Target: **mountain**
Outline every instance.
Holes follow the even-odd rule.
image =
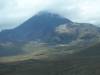
[[[5,31],[0,32],[0,56],[7,56],[16,55],[24,53],[34,53],[31,55],[38,55],[39,57],[46,56],[53,56],[67,54],[71,54],[78,50],[78,51],[83,48],[86,48],[100,41],[100,28],[88,23],[77,23],[73,22],[66,18],[53,13],[45,12],[41,12],[36,15],[32,17],[16,28],[8,30],[3,30]]]
[[[8,42],[20,42],[18,43],[24,42],[35,41],[47,43],[52,44],[78,44],[80,45],[81,43],[85,45],[85,44],[87,45],[96,41],[97,40],[99,40],[100,36],[100,28],[95,26],[91,24],[85,23],[75,23],[71,21],[70,20],[56,14],[47,12],[42,12],[32,17],[28,20],[22,24],[18,27],[14,29],[9,30],[5,30],[1,32],[0,33],[0,41],[1,43]]]

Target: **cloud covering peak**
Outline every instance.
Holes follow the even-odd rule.
[[[76,22],[87,22],[95,24],[100,24],[100,20],[99,22],[100,17],[99,12],[100,14],[100,8],[99,10],[100,4],[100,0],[94,0],[96,1],[92,0],[0,0],[0,29],[11,28],[15,27],[19,25],[26,20],[37,13],[41,11],[45,10],[55,13],[57,13]]]

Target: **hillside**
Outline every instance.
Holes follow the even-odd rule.
[[[97,45],[90,47],[86,49],[85,50],[78,53],[77,52],[77,56],[73,54],[73,55],[59,57],[59,59],[51,60],[44,59],[42,60],[35,60],[33,59],[24,61],[20,61],[9,63],[1,63],[0,66],[0,75],[35,75],[33,74],[38,75],[74,75],[72,74],[77,75],[100,75],[100,53],[99,48],[100,50],[100,44],[97,44]]]

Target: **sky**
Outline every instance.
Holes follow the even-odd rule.
[[[91,23],[99,26],[100,22],[99,20],[100,18],[100,0],[0,0],[0,30],[13,28],[18,26],[25,21],[36,14],[41,11],[46,11],[44,10],[51,12],[56,13],[65,17],[75,22],[80,22]]]

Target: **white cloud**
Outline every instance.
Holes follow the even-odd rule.
[[[52,12],[57,13],[70,19],[77,22],[86,22],[100,24],[100,20],[99,22],[100,16],[100,8],[99,10],[100,4],[100,0],[94,0],[96,1],[92,0],[0,0],[0,29],[10,28],[15,27],[29,18],[33,15],[40,11],[45,10],[51,11]]]

